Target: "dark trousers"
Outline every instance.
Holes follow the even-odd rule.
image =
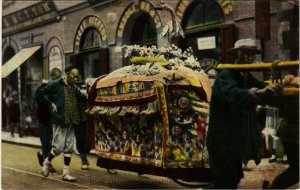
[[[40,139],[42,147],[42,154],[44,159],[48,157],[52,147],[52,136],[53,132],[52,131],[52,127],[50,126],[45,125],[39,122],[39,127]]]
[[[285,153],[288,159],[289,167],[288,169],[276,177],[272,184],[270,188],[275,189],[285,189],[290,187],[294,185],[299,182],[299,143],[291,143],[284,141],[283,140],[283,144],[285,152]]]
[[[214,150],[210,150],[209,153],[209,159],[210,167],[212,171],[214,179],[213,183],[211,188],[216,189],[236,189],[239,183],[241,178],[243,178],[242,163],[242,157],[241,157],[239,152],[233,151],[232,149],[224,147],[223,148],[222,145],[218,148],[214,148]]]
[[[79,152],[79,153],[88,154],[90,150],[88,149],[86,145],[87,139],[86,140],[87,132],[87,128],[86,123],[87,122],[83,121],[79,124],[81,125],[76,126],[74,132],[75,130],[76,144],[77,148]]]

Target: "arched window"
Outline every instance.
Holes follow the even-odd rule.
[[[156,29],[153,21],[149,14],[144,13],[137,18],[133,28],[133,30],[131,34],[131,39],[130,43],[133,44],[141,44],[151,46],[151,45],[155,45],[157,44],[156,39]]]
[[[220,35],[221,31],[220,26],[224,21],[224,15],[222,10],[220,6],[217,1],[213,0],[200,0],[196,1],[191,2],[186,9],[182,19],[182,26],[184,30],[186,36],[184,40],[182,38],[180,41],[180,47],[184,50],[191,46],[195,55],[199,60],[201,65],[204,68],[208,66],[213,66],[220,61],[221,57],[221,39]]]
[[[152,18],[148,13],[141,11],[136,13],[132,14],[125,26],[124,31],[126,31],[126,35],[123,35],[123,44],[126,45],[133,45],[148,46],[157,45],[157,33],[156,28],[154,22]],[[124,66],[131,64],[127,61],[130,61],[125,59],[123,61],[123,66]]]
[[[63,73],[63,66],[62,53],[59,47],[58,46],[55,46],[51,47],[51,48],[49,52],[49,75],[50,77],[50,72],[51,72],[53,68],[57,68],[61,70]]]
[[[129,45],[133,45],[133,44],[150,46],[153,45],[157,45],[157,34],[155,25],[153,20],[149,14],[141,11],[142,12],[135,13],[132,15],[125,27],[124,31],[129,31],[125,33],[129,34],[127,35],[123,35],[123,44]]]
[[[188,8],[186,12],[183,23],[183,27],[187,29],[194,27],[198,25],[208,24],[214,22],[222,22],[224,21],[224,17],[221,9],[217,2],[211,0],[209,1],[199,1],[201,2],[196,1],[191,4]]]
[[[96,29],[92,28],[89,28],[91,29],[87,30],[85,34],[84,34],[82,46],[81,45],[81,50],[88,49],[92,48],[99,47],[100,43],[100,37],[99,33]]]

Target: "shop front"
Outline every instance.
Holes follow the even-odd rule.
[[[18,133],[22,135],[37,135],[36,113],[35,92],[42,79],[42,64],[43,62],[42,49],[40,45],[36,46],[28,47],[23,48],[10,59],[2,66],[2,77],[3,81],[9,81],[5,84],[5,88],[11,88],[10,92],[5,98],[9,99],[4,101],[5,105],[9,106],[13,94],[17,93],[18,97],[17,101],[20,112],[20,125],[18,129]],[[8,126],[11,121],[10,117],[5,116],[7,124]],[[10,107],[7,107],[6,113],[11,112]]]
[[[187,4],[182,2],[178,4],[177,11],[177,15],[181,17],[181,22],[184,32],[185,38],[179,38],[179,45],[182,49],[186,49],[191,47],[195,55],[198,59],[204,69],[211,67],[214,67],[221,62],[232,62],[231,58],[224,53],[234,42],[233,36],[234,36],[234,24],[228,25],[224,24],[225,20],[225,16],[222,9],[221,5],[216,1],[191,1]],[[185,10],[181,13],[180,10]]]

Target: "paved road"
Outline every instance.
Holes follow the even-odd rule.
[[[90,162],[90,169],[86,171],[80,170],[80,158],[77,156],[73,156],[70,167],[71,174],[77,177],[77,182],[73,183],[69,183],[61,181],[63,158],[61,155],[53,159],[52,164],[59,171],[56,173],[50,173],[50,175],[47,179],[40,174],[41,168],[38,163],[36,155],[38,148],[6,143],[2,143],[2,189],[58,189],[84,189],[88,188],[99,189],[106,189],[110,188],[123,189],[145,189],[149,188],[156,189],[180,189],[184,188],[167,178],[150,175],[143,175],[139,177],[136,173],[130,172],[117,171],[119,174],[108,174],[106,170],[96,166],[96,157],[90,155],[88,158]]]
[[[53,164],[58,171],[57,173],[52,174],[47,178],[40,175],[41,168],[38,163],[36,155],[38,148],[13,144],[5,143],[2,142],[2,188],[6,189],[86,189],[92,188],[93,189],[174,189],[181,189],[186,188],[175,183],[168,178],[150,175],[145,175],[139,176],[135,173],[131,172],[118,171],[118,175],[108,174],[106,170],[96,166],[96,157],[89,155],[90,165],[90,170],[84,171],[80,169],[80,158],[77,156],[73,156],[70,168],[70,172],[79,179],[74,183],[70,183],[61,181],[63,157],[61,156],[53,159]],[[261,189],[264,180],[272,181],[278,174],[287,168],[287,164],[277,163],[269,164],[267,159],[263,159],[261,164],[256,167],[252,161],[248,164],[253,170],[249,172],[244,172],[245,177],[239,185],[239,188],[246,189]],[[299,188],[299,184],[292,187],[289,187],[295,189]]]

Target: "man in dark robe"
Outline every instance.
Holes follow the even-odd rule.
[[[260,164],[259,151],[260,132],[256,123],[255,114],[256,100],[258,100],[257,94],[263,94],[268,91],[275,92],[279,87],[274,84],[268,85],[255,79],[249,72],[241,72],[237,70],[229,69],[224,69],[218,75],[213,87],[210,108],[210,114],[207,138],[207,146],[209,154],[209,160],[214,178],[214,182],[211,188],[233,189],[237,187],[243,175],[242,165],[244,160],[254,160],[256,164]],[[235,64],[245,64],[254,63],[255,55],[262,52],[256,46],[255,40],[249,39],[243,39],[235,42],[235,47],[229,50],[229,53],[235,56]]]

